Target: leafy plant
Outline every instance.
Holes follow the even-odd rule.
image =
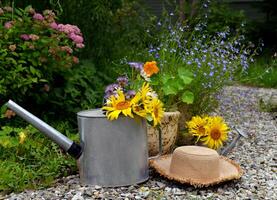
[[[161,71],[162,77],[160,77],[165,88],[164,94],[170,94],[178,98],[170,101],[176,103],[179,109],[185,109],[185,113],[189,113],[191,118],[191,116],[206,113],[213,109],[216,105],[217,100],[216,95],[224,85],[229,84],[248,69],[249,63],[256,52],[251,43],[247,44],[243,35],[239,35],[234,36],[228,28],[223,31],[219,31],[214,35],[209,35],[207,28],[207,22],[205,18],[193,26],[177,22],[174,22],[174,16],[169,16],[157,24],[160,29],[160,34],[155,44],[151,45],[148,50],[150,59],[154,59],[161,64]],[[186,97],[177,90],[182,87],[186,90],[194,93],[186,92]],[[164,76],[163,71],[169,72],[170,76]],[[178,101],[178,99],[185,100],[189,102],[182,101]],[[180,82],[175,78],[179,76]],[[192,103],[193,98],[193,104],[189,105],[187,104]],[[180,75],[186,76],[181,77]]]
[[[43,14],[37,13],[32,7],[27,7],[25,10],[8,7],[4,7],[0,9],[0,48],[1,46],[0,54],[1,62],[0,67],[1,71],[0,74],[2,83],[0,91],[1,104],[5,102],[9,98],[22,102],[29,98],[33,98],[37,95],[49,92],[50,88],[57,82],[58,76],[63,76],[63,72],[68,70],[71,66],[79,62],[77,57],[72,54],[79,49],[84,47],[82,35],[78,27],[70,25],[57,24],[55,20],[55,15],[51,10],[46,10]]]

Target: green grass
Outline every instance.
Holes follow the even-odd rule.
[[[243,85],[244,84],[257,87],[276,88],[277,88],[277,58],[268,57],[264,56],[259,58],[253,63],[249,66],[249,68],[247,72],[247,74],[243,75],[240,81]]]
[[[20,192],[26,189],[37,189],[49,186],[59,178],[65,176],[77,173],[76,161],[64,152],[55,144],[34,128],[30,126],[23,128],[17,128],[10,126],[2,126],[0,129],[0,190],[0,196],[12,192]],[[23,143],[19,143],[19,132],[24,132],[27,136]],[[61,122],[61,126],[57,128],[64,133],[63,127],[66,127]],[[75,140],[76,134],[65,134],[71,136],[71,139]]]

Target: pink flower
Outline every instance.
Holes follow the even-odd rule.
[[[33,16],[33,19],[41,21],[45,19],[44,18],[41,14],[37,13],[36,12]]]
[[[63,51],[65,51],[70,54],[74,51],[68,46],[62,46],[61,49]]]
[[[34,34],[30,34],[29,37],[32,41],[35,41],[39,39],[39,36]]]
[[[81,43],[77,43],[76,46],[78,48],[84,48],[85,46],[85,45]]]
[[[5,23],[4,27],[7,29],[8,29],[12,28],[13,25],[13,21],[9,21]]]
[[[73,33],[71,33],[69,37],[69,38],[73,40],[74,43],[78,44],[79,43],[83,43],[83,37],[75,34]]]
[[[51,28],[57,30],[58,30],[58,26],[56,22],[52,22],[50,25]]]
[[[25,34],[21,34],[23,35],[20,35],[20,38],[24,40],[29,40],[30,39],[29,35]]]
[[[75,64],[79,63],[79,59],[77,57],[73,56],[73,61]]]

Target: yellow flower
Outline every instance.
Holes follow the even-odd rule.
[[[157,67],[157,63],[154,61],[150,61],[152,62],[146,62],[143,67],[143,69],[145,72],[147,76],[147,77],[151,77],[152,75],[157,73],[159,72],[159,68]]]
[[[19,143],[22,144],[23,144],[27,136],[26,135],[24,132],[20,132],[19,135]]]
[[[119,90],[117,90],[117,94],[116,95],[112,95],[107,101],[107,106],[103,106],[102,109],[102,110],[106,110],[107,112],[106,114],[109,120],[113,120],[118,118],[119,114],[122,113],[126,116],[131,116],[129,117],[134,118],[132,111],[132,106],[136,104],[140,99],[141,98],[139,93],[136,94],[130,101],[126,100],[123,91]]]
[[[152,91],[152,90],[149,85],[149,83],[144,82],[140,91],[142,100],[144,101],[145,100],[149,97],[149,95]]]
[[[215,149],[217,149],[223,145],[223,142],[227,140],[227,136],[229,129],[228,125],[224,122],[223,118],[219,116],[215,116],[215,117],[210,118],[208,125],[204,127],[207,129],[207,136],[202,138],[201,141],[203,141],[205,145],[206,145],[210,148]]]
[[[155,126],[161,123],[161,119],[162,119],[164,114],[163,103],[157,98],[152,98],[154,99],[150,99],[145,101],[146,107],[146,111],[150,113],[153,120],[153,125]]]
[[[200,116],[194,116],[196,117],[192,117],[192,119],[188,122],[187,123],[188,128],[189,130],[189,134],[190,132],[193,136],[197,136],[198,137],[196,142],[198,142],[199,138],[204,136],[207,135],[207,130],[205,126],[207,125],[209,118],[210,117],[205,117],[201,118]]]

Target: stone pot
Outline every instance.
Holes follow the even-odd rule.
[[[174,146],[177,138],[178,132],[178,123],[180,116],[180,112],[178,111],[174,111],[176,112],[165,112],[164,115],[163,119],[161,121],[162,142],[162,153],[164,154],[169,153]],[[153,156],[158,154],[159,152],[159,138],[158,129],[149,125],[147,126],[148,142],[148,148],[149,156]]]

